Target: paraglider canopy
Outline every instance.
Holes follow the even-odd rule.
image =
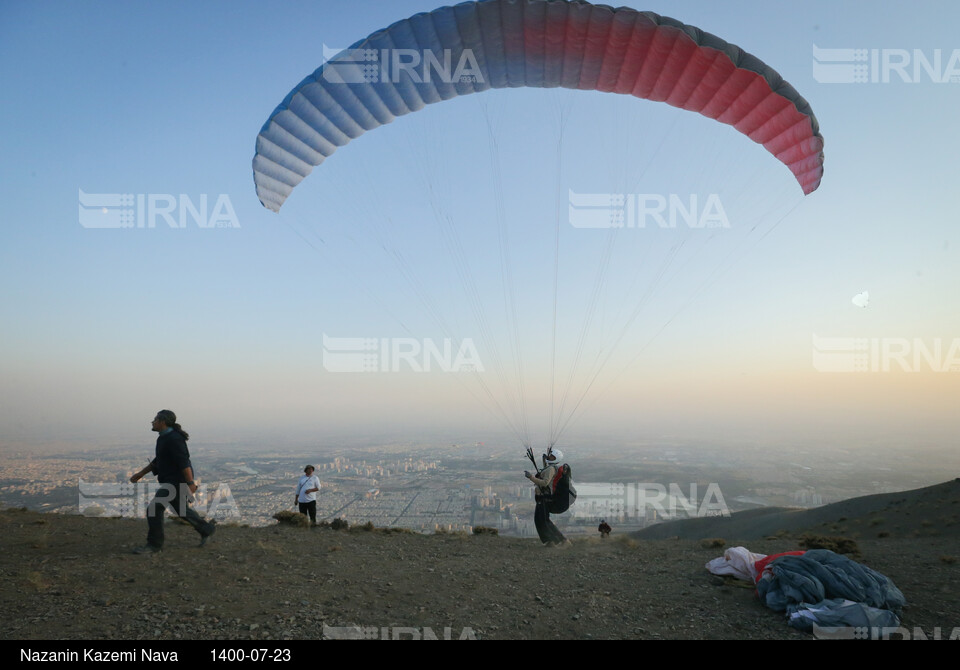
[[[485,348],[483,361],[501,390],[491,389],[483,375],[475,372],[476,398],[498,412],[525,446],[530,446],[527,399],[536,396],[524,385],[533,364],[544,368],[539,398],[549,409],[548,445],[553,445],[575,416],[587,407],[586,398],[640,313],[648,311],[657,291],[668,286],[691,297],[650,320],[651,341],[744,250],[738,239],[757,231],[767,210],[748,199],[774,193],[751,180],[740,190],[752,220],[730,227],[716,181],[704,181],[705,189],[691,184],[686,198],[658,160],[656,176],[665,180],[659,187],[645,173],[604,154],[603,164],[617,169],[617,189],[564,183],[563,144],[576,145],[578,166],[602,145],[583,146],[584,135],[611,137],[617,150],[652,164],[664,138],[646,118],[625,128],[600,118],[611,107],[674,112],[666,106],[640,104],[626,96],[669,105],[730,126],[787,166],[805,195],[817,190],[823,173],[823,140],[809,104],[765,62],[716,36],[676,20],[648,12],[561,0],[480,0],[415,15],[374,32],[328,60],[296,86],[276,108],[258,133],[253,168],[258,197],[266,208],[278,212],[297,185],[336,150],[364,134],[429,105],[499,88],[504,95],[471,96],[484,111],[482,120],[464,115],[465,105],[435,108],[434,122],[402,121],[398,130],[417,128],[416,139],[396,153],[404,162],[390,180],[419,175],[423,188],[396,189],[428,202],[439,231],[437,247],[416,248],[417,218],[390,201],[391,211],[356,217],[359,225],[373,228],[376,244],[395,264],[426,312],[453,341],[453,330],[425,287],[447,286],[449,275],[436,282],[417,276],[418,264],[392,244],[395,231],[411,235],[408,243],[434,272],[447,261],[460,283]],[[512,275],[510,237],[517,227],[506,226],[503,183],[522,189],[513,204],[541,203],[531,179],[552,158],[534,143],[535,165],[501,159],[499,144],[515,148],[505,130],[531,136],[542,130],[556,144],[553,241],[541,245],[521,229],[516,237],[552,257],[551,270],[540,256],[517,254],[526,264],[519,278]],[[620,93],[620,99],[600,94],[587,114],[570,124],[581,144],[566,139],[562,104],[540,109],[559,112],[557,132],[544,123],[519,123],[503,101],[524,97],[505,90],[522,87]],[[507,320],[499,333],[491,326],[485,302],[493,272],[475,278],[465,250],[478,248],[461,240],[463,232],[495,235],[496,260],[484,267],[500,269]],[[490,165],[457,152],[452,137],[440,128],[444,122],[481,129],[468,134],[472,152],[477,134],[489,133]],[[457,193],[469,178],[489,178],[489,197],[476,199],[466,217],[448,213],[442,194]],[[707,165],[712,152],[703,136],[684,135],[677,167],[687,177]],[[569,332],[570,364],[563,393],[559,395],[557,331]],[[576,260],[561,267],[560,218],[565,207],[576,238],[568,241]],[[757,151],[761,177],[773,173],[800,199],[789,176],[764,151]],[[338,169],[323,184],[333,197],[317,200],[329,224],[345,190],[334,190]],[[526,311],[514,288],[534,296],[538,280],[546,277],[553,294]],[[382,191],[365,189],[348,202],[350,210],[382,206]],[[728,133],[732,148],[716,155],[740,163],[739,145],[754,148],[736,133]],[[559,310],[563,288],[572,289],[586,309]],[[697,254],[712,241],[726,248],[713,265]],[[616,234],[625,227],[645,231],[633,239],[634,253]],[[491,98],[504,113],[500,128],[484,106]],[[513,366],[494,341],[505,331]],[[546,208],[533,206],[528,221],[546,222]],[[521,355],[523,338],[536,342],[535,356]],[[638,183],[642,175],[645,193],[631,195],[627,181]],[[619,294],[623,300],[604,322],[604,306],[614,304]],[[629,274],[607,271],[621,258]],[[566,324],[567,314],[583,315],[582,324]],[[428,165],[431,149],[446,165]],[[522,206],[510,212],[514,223],[523,219]],[[556,91],[559,100],[588,97]],[[515,168],[521,174],[503,178],[504,168]],[[659,214],[670,201],[669,222]],[[704,118],[675,114],[697,124]],[[737,236],[715,234],[735,227]],[[598,263],[582,263],[593,251]],[[345,161],[364,153],[358,146]],[[456,179],[445,188],[437,179]],[[540,326],[551,331],[537,340]],[[654,211],[648,228],[643,217]]]
[[[328,61],[297,85],[272,113],[257,137],[253,169],[258,196],[265,207],[278,212],[294,187],[331,154],[360,135],[429,104],[491,89],[526,87],[583,89],[626,94],[683,108],[730,125],[764,147],[791,170],[806,195],[818,188],[823,172],[823,140],[809,103],[769,65],[718,37],[676,20],[631,8],[542,0],[484,0],[440,8],[404,19],[366,37]]]

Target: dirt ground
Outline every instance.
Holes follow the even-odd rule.
[[[703,566],[724,551],[695,541],[664,540],[642,541],[616,536],[578,541],[567,547],[545,548],[534,540],[455,534],[422,535],[412,533],[281,526],[263,528],[221,527],[208,547],[198,547],[198,535],[188,526],[168,522],[165,550],[157,555],[133,555],[131,549],[144,543],[146,521],[94,518],[5,510],[0,513],[0,585],[0,638],[10,640],[51,639],[78,640],[295,640],[357,635],[378,636],[382,630],[411,629],[440,638],[515,639],[808,639],[812,636],[788,627],[782,616],[762,606],[750,584],[712,575]],[[944,629],[944,638],[960,621],[956,540],[929,539],[862,542],[863,562],[892,578],[908,598],[902,626]],[[797,548],[790,540],[752,542],[751,552],[774,553]]]

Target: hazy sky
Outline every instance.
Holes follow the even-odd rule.
[[[663,2],[630,3],[710,31],[768,62],[811,103],[825,139],[825,174],[820,190],[805,198],[788,170],[759,146],[724,125],[660,104],[607,94],[535,89],[493,91],[438,104],[363,136],[334,155],[300,185],[277,215],[257,201],[250,169],[256,135],[274,108],[324,57],[401,18],[437,7],[430,1],[339,2],[3,2],[0,6],[0,50],[3,220],[0,239],[0,441],[149,439],[148,422],[159,408],[172,408],[190,432],[214,442],[252,436],[323,437],[333,433],[474,436],[518,433],[542,444],[552,423],[570,426],[560,440],[583,440],[596,431],[619,436],[683,435],[788,444],[801,438],[816,443],[950,445],[960,430],[960,241],[956,190],[960,97],[960,7],[954,2]],[[660,229],[656,223],[613,231],[576,228],[569,193],[691,197],[719,202],[728,227]],[[484,373],[444,371],[433,357],[430,372],[385,362],[382,354],[449,340],[483,365]],[[91,228],[89,216],[117,205],[113,193],[174,210],[151,227]],[[868,83],[831,82],[815,71],[814,49],[868,49]],[[338,353],[360,351],[325,338],[372,338],[375,372],[334,371]],[[179,206],[193,207],[237,226],[203,228]],[[554,337],[554,263],[559,260]]]

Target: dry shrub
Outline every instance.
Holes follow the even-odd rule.
[[[495,528],[483,526],[477,526],[473,528],[473,535],[481,535],[485,534],[497,536],[499,533],[499,529]]]
[[[851,538],[840,536],[832,536],[809,534],[803,534],[799,541],[799,545],[805,549],[824,549],[832,551],[838,554],[843,554],[854,557],[860,555],[860,550],[855,540]]]
[[[310,526],[310,521],[307,516],[298,512],[294,512],[290,510],[284,510],[273,515],[273,518],[277,520],[282,525],[290,525],[296,527],[301,527],[305,528]]]

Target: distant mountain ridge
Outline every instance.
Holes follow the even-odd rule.
[[[693,540],[715,537],[738,541],[757,540],[785,533],[794,535],[805,532],[856,537],[891,537],[904,538],[934,535],[960,537],[960,477],[947,482],[914,490],[870,495],[846,500],[816,508],[800,510],[779,507],[763,508],[737,512],[728,517],[705,517],[660,523],[635,533],[634,538],[647,540],[674,538]]]

